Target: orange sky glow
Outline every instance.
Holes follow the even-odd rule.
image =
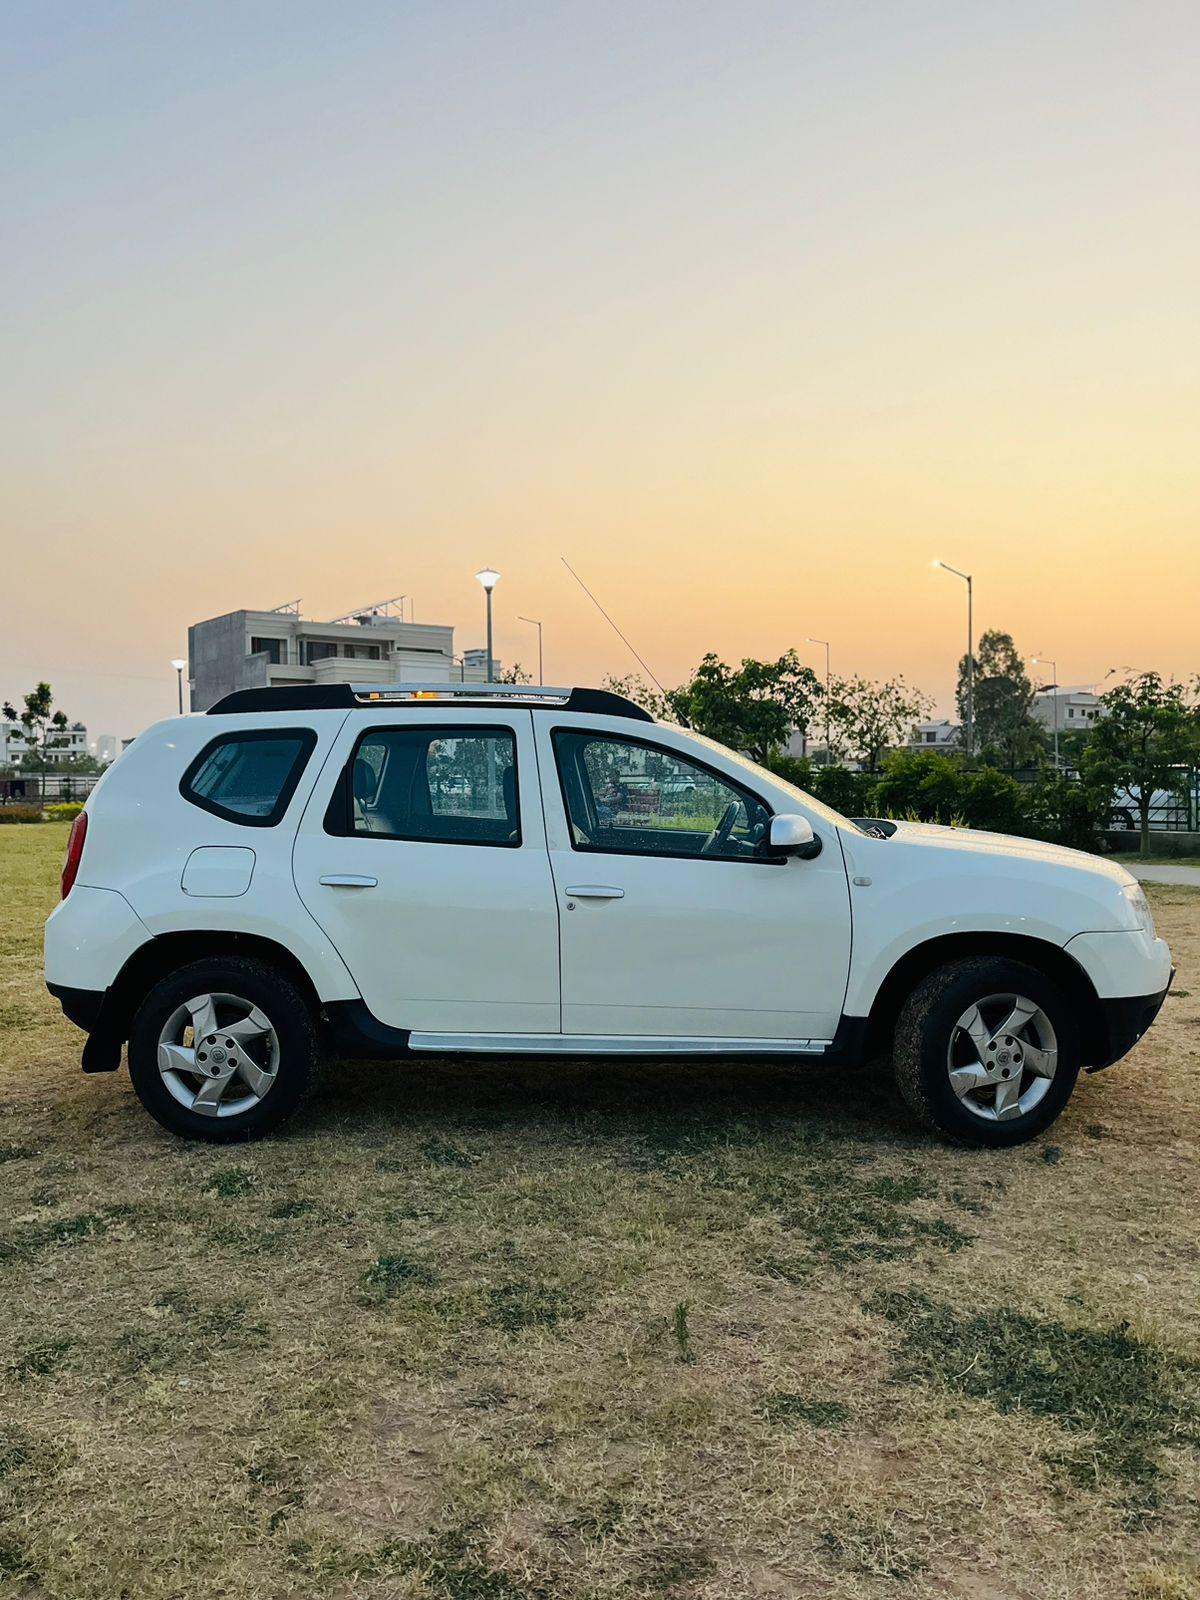
[[[24,7],[0,100],[0,162],[9,203],[0,474],[6,613],[0,633],[0,693],[13,698],[42,676],[93,730],[127,735],[171,710],[189,621],[299,597],[316,617],[406,591],[420,620],[454,623],[458,649],[483,643],[478,566],[497,566],[497,654],[535,665],[536,636],[517,614],[544,618],[547,678],[591,683],[635,664],[559,562],[565,554],[665,683],[677,683],[702,654],[773,656],[791,645],[821,668],[810,634],[832,640],[834,672],[906,676],[948,708],[966,629],[963,585],[929,565],[936,555],[976,575],[976,628],[1005,627],[1026,653],[1056,657],[1063,683],[1094,683],[1113,665],[1200,671],[1200,204],[1200,11],[1186,5],[928,5],[327,8]]]

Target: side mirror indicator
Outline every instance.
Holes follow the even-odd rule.
[[[793,814],[781,814],[773,817],[769,825],[767,843],[767,854],[773,856],[794,856],[804,859],[811,859],[819,855],[822,847],[821,841],[806,818]]]

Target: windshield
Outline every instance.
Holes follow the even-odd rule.
[[[752,776],[784,789],[797,797],[807,809],[834,826],[851,829],[861,833],[865,831],[854,822],[802,789],[730,748],[690,729],[686,729],[688,736],[736,763]]]

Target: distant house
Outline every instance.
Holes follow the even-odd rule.
[[[88,730],[82,722],[75,722],[64,730],[50,729],[50,745],[46,752],[47,759],[54,763],[70,762],[89,755]],[[0,766],[19,767],[30,753],[22,725],[6,720],[0,721]]]
[[[907,745],[908,750],[931,750],[938,753],[945,753],[959,749],[961,729],[958,725],[945,719],[921,722],[914,727]]]
[[[1098,695],[1089,689],[1051,688],[1035,693],[1030,714],[1043,728],[1052,733],[1056,726],[1060,733],[1085,730],[1106,713]]]

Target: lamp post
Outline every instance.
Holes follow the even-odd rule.
[[[1053,712],[1053,740],[1054,762],[1057,771],[1059,767],[1059,703],[1058,694],[1059,690],[1057,664],[1054,659],[1033,657],[1032,664],[1039,665],[1048,665],[1052,668],[1053,681],[1050,686],[1054,691]]]
[[[973,753],[974,737],[974,705],[973,686],[974,672],[973,649],[973,577],[935,558],[932,565],[959,577],[967,584],[968,649],[967,654],[967,693],[965,739],[965,751],[969,759]]]
[[[500,577],[498,572],[490,568],[485,568],[476,573],[476,577],[486,592],[486,655],[487,661],[486,682],[492,683],[494,676],[493,630],[492,607],[492,592]]]
[[[171,666],[176,670],[177,676],[178,708],[179,714],[182,715],[184,710],[183,691],[183,672],[187,665],[187,661],[176,658],[171,661]]]
[[[538,660],[539,664],[538,671],[538,684],[544,684],[543,648],[543,625],[541,621],[523,616],[519,616],[518,619],[536,627],[538,631]]]
[[[812,636],[807,636],[807,642],[823,645],[825,650],[825,680],[826,698],[825,705],[826,715],[825,724],[826,748],[825,765],[831,764],[830,735],[830,647],[829,641],[818,639]]]

